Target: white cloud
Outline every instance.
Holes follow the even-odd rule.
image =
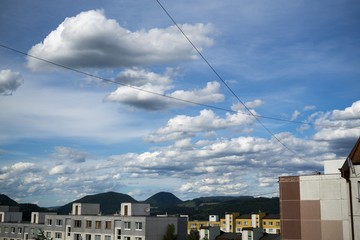
[[[140,87],[148,84],[160,86],[164,86],[164,89],[171,87],[171,83],[172,83],[171,77],[175,74],[175,70],[171,68],[168,68],[166,72],[162,75],[152,72],[144,70],[146,69],[134,68],[130,68],[132,69],[127,69],[120,73],[115,79],[116,82],[127,85],[136,86]]]
[[[318,124],[318,132],[314,135],[314,139],[318,140],[335,141],[339,141],[351,139],[357,139],[360,135],[360,101],[355,101],[351,106],[346,108],[343,110],[334,110],[330,112],[321,114],[316,120],[315,124]]]
[[[1,70],[0,73],[0,95],[10,95],[19,87],[24,83],[23,79],[20,73],[11,71],[10,69],[5,69],[7,70]]]
[[[340,120],[353,120],[360,119],[360,100],[355,102],[354,102],[351,107],[348,107],[343,110],[333,110],[332,114],[331,119],[335,121]]]
[[[170,108],[180,107],[189,104],[183,101],[188,101],[199,103],[218,102],[222,101],[224,98],[223,94],[219,93],[220,85],[218,82],[208,82],[205,88],[186,91],[184,90],[178,90],[168,93],[169,90],[173,88],[171,76],[175,73],[170,69],[162,75],[152,72],[146,71],[142,69],[130,69],[123,72],[118,76],[117,81],[127,83],[131,86],[121,86],[111,93],[105,98],[107,101],[118,102],[128,105],[132,107],[154,111]],[[173,98],[184,100],[182,101],[176,100]]]
[[[103,11],[99,10],[90,10],[92,11],[82,12],[76,16],[67,18],[40,43],[34,46],[29,50],[28,54],[43,58],[56,63],[76,68],[83,67],[113,67],[117,66],[124,67],[143,65],[159,64],[183,60],[193,60],[197,58],[197,54],[178,29],[174,26],[163,29],[155,28],[148,31],[142,30],[133,32],[120,26],[115,20],[106,18]],[[198,23],[194,25],[184,24],[180,26],[188,36],[199,49],[212,45],[214,41],[207,36],[213,31],[211,26]],[[29,57],[27,65],[31,70],[38,71],[54,69],[53,66]]]
[[[303,109],[303,111],[309,111],[317,109],[316,108],[316,106],[314,105],[307,105],[309,106],[305,106]]]
[[[65,165],[58,165],[54,167],[49,170],[49,174],[52,175],[65,174],[69,174],[74,173],[75,169],[69,167]]]
[[[197,133],[204,133],[211,132],[217,130],[229,128],[241,128],[248,125],[253,123],[256,120],[251,116],[240,113],[233,114],[227,113],[225,118],[221,118],[215,114],[212,110],[202,110],[199,115],[194,117],[183,115],[179,115],[169,120],[168,121],[166,126],[159,129],[155,131],[145,138],[146,140],[152,142],[157,142],[173,140],[181,139],[186,138],[193,136]]]

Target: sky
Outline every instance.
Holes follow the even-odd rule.
[[[0,8],[0,192],[22,203],[35,203],[44,207],[62,205],[86,195],[112,191],[128,194],[138,200],[144,200],[160,191],[171,192],[183,200],[206,196],[236,196],[245,195],[268,197],[278,196],[278,176],[312,174],[323,169],[323,162],[329,160],[345,160],[360,135],[360,2],[353,0],[297,0],[261,1],[257,0],[197,1],[144,0],[100,1],[91,0],[35,1],[1,0]]]

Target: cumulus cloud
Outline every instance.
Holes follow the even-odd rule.
[[[243,128],[248,125],[253,123],[255,120],[252,116],[245,114],[240,113],[233,114],[227,113],[225,118],[221,118],[215,114],[212,110],[201,110],[198,116],[193,116],[179,115],[173,118],[168,121],[166,126],[159,129],[155,131],[145,138],[150,142],[160,142],[165,141],[182,139],[194,136],[197,133],[205,133],[228,128]]]
[[[15,91],[16,91],[18,87],[20,87],[23,83],[23,79],[20,73],[11,71],[10,69],[0,70],[0,95],[10,95]]]
[[[257,100],[251,101],[244,103],[247,108],[252,109],[259,107],[263,105],[264,105],[265,102],[264,101],[260,99],[255,99]],[[236,103],[232,105],[231,109],[234,111],[240,111],[244,110],[244,105],[241,103]]]
[[[106,96],[105,100],[115,102],[119,102],[135,108],[139,108],[152,111],[183,106],[188,103],[184,102],[185,101],[195,102],[199,103],[218,102],[222,101],[224,98],[223,94],[219,93],[220,89],[220,84],[217,82],[208,82],[204,88],[191,90],[187,91],[183,90],[178,90],[171,92],[168,91],[173,88],[171,76],[175,73],[170,69],[162,75],[152,72],[146,71],[142,69],[130,69],[123,72],[117,77],[117,81],[126,83],[130,86],[120,86],[113,92]],[[184,101],[174,100],[176,99],[180,99]]]
[[[277,180],[278,176],[285,173],[295,175],[299,173],[311,173],[315,170],[322,171],[323,160],[336,159],[336,154],[330,152],[329,143],[299,139],[288,133],[278,134],[277,138],[287,143],[288,147],[299,153],[299,157],[283,148],[275,139],[268,139],[252,137],[241,137],[230,139],[220,139],[213,141],[202,142],[201,144],[189,143],[189,139],[179,143],[150,152],[146,152],[139,154],[128,154],[113,156],[111,161],[112,167],[121,166],[124,175],[132,173],[130,178],[135,177],[151,178],[154,182],[157,178],[159,182],[166,177],[180,179],[179,193],[183,195],[194,196],[213,194],[257,194],[267,192],[277,192]],[[255,181],[261,188],[251,189]]]
[[[5,193],[12,193],[11,197],[12,196],[21,196],[26,195],[29,193],[37,193],[41,191],[46,191],[47,188],[44,186],[48,184],[45,180],[46,174],[44,167],[34,163],[28,162],[17,162],[12,165],[8,166],[3,166],[0,170],[0,181],[1,191]]]
[[[76,16],[67,18],[40,43],[32,47],[28,53],[35,56],[60,64],[76,68],[83,67],[124,67],[165,63],[186,60],[193,60],[197,58],[197,54],[175,26],[162,29],[158,28],[151,29],[147,31],[143,29],[133,32],[120,26],[114,19],[107,19],[102,10],[91,10],[86,12],[82,12]],[[187,24],[179,25],[183,30],[199,49],[213,45],[213,40],[207,36],[213,31],[212,26],[199,23],[193,25]],[[43,62],[28,57],[27,67],[34,71],[50,70],[53,67]]]
[[[68,167],[70,166],[62,165],[58,165],[50,169],[49,174],[51,175],[66,174],[70,174],[74,172],[75,170],[75,169]]]
[[[318,124],[318,132],[314,135],[314,139],[319,140],[334,141],[338,142],[343,140],[346,141],[352,141],[360,136],[360,100],[355,102],[349,107],[342,110],[335,110],[326,113],[322,113],[316,120],[316,124]]]

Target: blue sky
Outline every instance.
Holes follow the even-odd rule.
[[[160,191],[169,191],[184,200],[202,196],[235,195],[278,196],[277,176],[307,174],[322,170],[324,160],[344,160],[360,134],[360,33],[358,29],[360,21],[360,3],[356,1],[232,1],[160,1],[222,79],[215,74],[189,43],[155,0],[133,1],[61,1],[56,3],[43,0],[34,2],[15,0],[2,0],[0,6],[0,191],[20,202],[30,202],[45,206],[61,205],[85,195],[109,191],[126,193],[141,201]],[[10,48],[81,72],[65,69],[16,52]],[[175,98],[198,103],[194,105],[170,98]],[[310,125],[278,120],[280,119],[306,123]],[[260,124],[251,114],[259,116]],[[235,95],[228,90],[224,83],[231,88]],[[162,97],[151,92],[169,97]]]

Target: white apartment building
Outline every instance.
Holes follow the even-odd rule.
[[[150,204],[126,203],[122,203],[120,213],[115,215],[100,215],[100,204],[74,203],[72,209],[72,213],[68,215],[57,215],[53,213],[32,213],[31,222],[27,223],[10,221],[0,221],[0,240],[30,240],[35,238],[40,230],[44,232],[45,236],[49,239],[56,240],[162,240],[163,237],[169,224],[175,225],[175,232],[180,240],[186,239],[187,222],[187,218],[172,216],[160,217],[150,216]]]

